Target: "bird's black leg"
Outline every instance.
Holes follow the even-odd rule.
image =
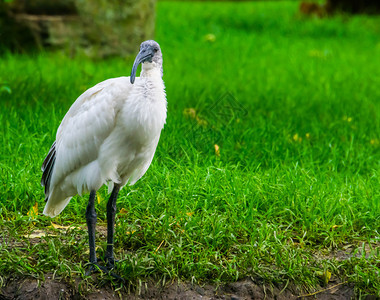
[[[86,219],[88,228],[89,240],[89,248],[90,256],[89,260],[91,264],[89,268],[87,269],[86,274],[86,275],[90,275],[90,274],[99,270],[100,269],[103,271],[107,272],[107,270],[103,267],[98,265],[97,263],[95,243],[96,224],[97,220],[97,215],[95,211],[95,203],[96,191],[91,191],[90,194],[88,205],[86,211]]]
[[[105,255],[105,259],[107,263],[107,268],[111,269],[114,268],[115,259],[114,258],[114,235],[115,227],[114,229],[115,224],[116,206],[116,202],[120,188],[120,185],[116,184],[115,184],[108,202],[107,205],[107,246]]]
[[[90,263],[95,264],[97,263],[96,253],[95,246],[95,237],[96,229],[97,215],[95,211],[95,200],[96,192],[91,190],[88,205],[86,211],[86,218],[88,229],[89,239]]]

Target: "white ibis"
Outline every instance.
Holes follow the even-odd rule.
[[[142,43],[138,54],[134,62],[130,77],[122,77],[105,80],[84,92],[74,103],[64,117],[57,131],[56,139],[43,163],[42,168],[43,173],[41,183],[45,188],[45,198],[47,202],[43,212],[46,216],[55,217],[64,209],[74,195],[90,192],[89,200],[86,211],[86,215],[89,237],[90,261],[93,271],[95,266],[108,271],[114,267],[115,260],[113,252],[116,203],[119,191],[126,184],[132,185],[144,175],[151,163],[166,119],[167,103],[164,83],[162,79],[163,74],[161,49],[158,43],[151,39]],[[107,182],[112,190],[107,206],[107,246],[105,256],[107,267],[98,266],[95,248],[95,228],[97,217],[95,210],[95,203],[96,191]],[[142,67],[140,77],[136,77],[137,66],[141,63]]]

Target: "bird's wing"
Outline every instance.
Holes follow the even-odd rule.
[[[60,125],[57,132],[55,148],[56,152],[55,162],[51,180],[51,186],[56,185],[69,174],[78,169],[97,159],[100,146],[114,128],[117,114],[121,107],[123,101],[128,96],[130,85],[127,77],[119,77],[102,82],[91,88],[82,94],[71,107],[65,116]]]

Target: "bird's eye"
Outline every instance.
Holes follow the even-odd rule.
[[[154,52],[157,52],[158,50],[159,49],[155,47],[154,50]]]

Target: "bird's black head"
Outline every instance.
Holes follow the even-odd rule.
[[[153,40],[148,40],[141,43],[139,52],[135,59],[132,69],[130,78],[130,82],[133,84],[135,80],[138,65],[141,63],[147,63],[152,64],[152,67],[157,67],[161,69],[162,69],[162,55],[160,47],[158,43]]]

